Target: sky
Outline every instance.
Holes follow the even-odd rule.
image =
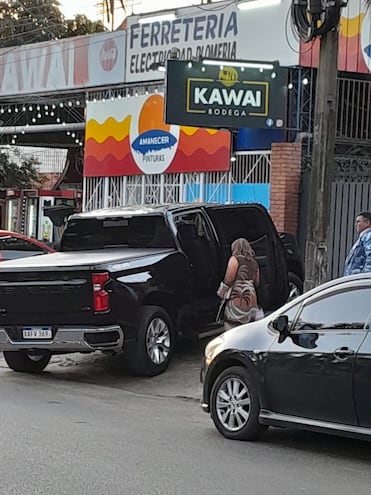
[[[67,18],[74,17],[74,15],[83,13],[86,14],[89,19],[94,20],[100,18],[100,8],[96,5],[99,4],[99,0],[60,0],[60,9]],[[155,10],[167,9],[190,5],[192,4],[192,0],[134,0],[126,2],[129,4],[127,5],[134,4],[134,13],[153,11],[155,6]],[[119,6],[119,2],[117,0],[117,7]]]

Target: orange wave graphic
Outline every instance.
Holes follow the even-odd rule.
[[[196,133],[192,135],[188,135],[182,132],[181,131],[178,150],[184,151],[185,155],[190,156],[198,150],[201,149],[210,154],[215,154],[221,147],[230,147],[230,133],[226,131],[217,131],[212,135],[205,129],[199,128]]]
[[[201,128],[198,127],[182,126],[180,127],[180,131],[189,136],[193,135],[198,132]],[[213,135],[214,135],[219,132],[217,129],[212,129],[204,128],[203,130],[207,132],[208,134]]]
[[[125,139],[119,142],[114,138],[110,137],[103,142],[98,142],[92,138],[88,139],[85,144],[85,156],[91,156],[95,157],[98,161],[102,161],[106,156],[111,155],[120,161],[124,157],[131,154],[130,144],[128,135]]]
[[[206,129],[198,129],[196,133],[192,135],[187,135],[181,132],[179,140],[178,150],[182,151],[187,156],[192,156],[197,150],[202,149],[207,153],[211,155],[217,153],[220,148],[225,147],[229,148],[230,144],[230,134],[226,131],[217,131],[214,135],[210,135]],[[103,142],[98,141],[92,137],[86,140],[85,147],[85,157],[94,156],[98,161],[102,161],[106,156],[110,155],[120,160],[132,153],[131,150],[129,136],[119,142],[113,137],[109,137]]]
[[[172,163],[166,171],[168,173],[182,172],[211,171],[225,171],[229,170],[230,162],[230,151],[229,147],[221,147],[216,153],[210,154],[203,149],[200,148],[191,155],[185,155],[182,150],[178,150]]]
[[[134,175],[142,174],[142,171],[138,168],[131,155],[127,156],[120,160],[118,160],[111,155],[107,155],[103,160],[97,160],[94,156],[85,157],[84,162],[84,177],[100,177]]]
[[[107,138],[111,137],[115,138],[118,142],[123,140],[129,135],[130,131],[131,120],[131,116],[127,116],[124,120],[119,122],[115,119],[111,117],[107,118],[103,123],[98,123],[95,119],[91,119],[87,121],[86,128],[86,140],[92,138],[96,141],[100,143],[104,142]]]

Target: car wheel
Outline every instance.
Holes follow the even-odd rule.
[[[288,299],[289,301],[295,298],[303,293],[303,282],[295,273],[291,272],[288,273],[289,287],[289,294]]]
[[[219,432],[225,437],[229,439],[240,440],[253,440],[259,438],[266,429],[266,426],[259,424],[258,419],[260,405],[258,395],[254,384],[250,376],[245,368],[238,366],[234,366],[225,370],[217,377],[212,388],[211,395],[211,415],[215,425]]]
[[[38,373],[42,372],[48,364],[51,358],[51,354],[48,352],[15,351],[4,351],[3,353],[5,361],[11,369],[17,372]]]
[[[138,330],[136,346],[130,353],[128,357],[130,369],[138,374],[148,376],[154,376],[163,373],[167,368],[170,362],[174,352],[175,342],[175,336],[174,327],[171,319],[165,310],[157,306],[145,306],[142,310],[142,315]]]

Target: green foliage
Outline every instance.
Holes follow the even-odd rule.
[[[39,42],[105,31],[104,23],[90,21],[84,14],[76,15],[74,19],[67,21],[59,9],[60,3],[56,0],[14,0],[0,1],[0,48]]]
[[[64,23],[64,18],[59,9],[59,2],[56,0],[22,0],[22,2],[16,1],[4,1],[0,2],[0,38],[1,46],[7,47],[8,46],[20,45],[44,41],[63,37],[66,31]]]
[[[70,19],[66,20],[66,24],[67,32],[65,37],[71,37],[107,31],[102,21],[92,21],[87,18],[84,14],[77,14],[74,19]]]
[[[32,157],[25,158],[18,164],[10,159],[9,155],[5,153],[0,153],[0,188],[6,188],[27,189],[42,186],[43,181],[42,177],[38,172],[36,167],[41,164],[36,158]]]

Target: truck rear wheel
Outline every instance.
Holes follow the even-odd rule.
[[[51,358],[51,354],[48,352],[42,352],[18,351],[4,351],[3,353],[5,361],[9,367],[13,370],[17,372],[38,373],[42,372],[48,364]]]
[[[174,352],[175,342],[175,334],[173,322],[167,313],[163,308],[156,306],[144,306],[142,310],[142,315],[138,331],[136,344],[128,356],[128,363],[131,370],[138,374],[148,376],[154,376],[163,373],[167,368],[170,362]]]

